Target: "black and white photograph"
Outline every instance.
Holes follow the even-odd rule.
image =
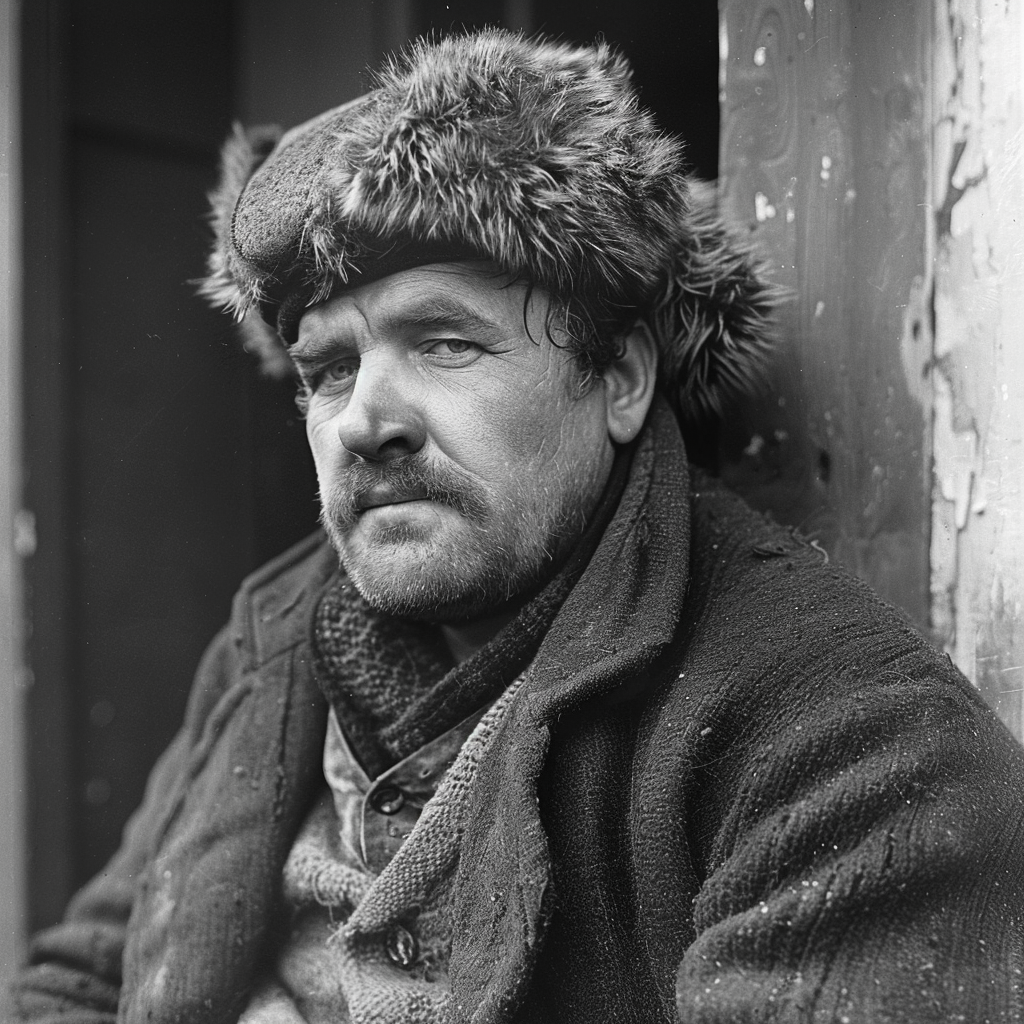
[[[0,1010],[2,1021],[54,1024],[1024,1024],[1024,5],[1017,0],[89,0],[0,0]]]

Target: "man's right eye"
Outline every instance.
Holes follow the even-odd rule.
[[[352,364],[348,362],[339,362],[328,366],[323,375],[329,379],[338,380],[347,380],[354,376],[357,368]]]
[[[350,361],[346,360],[328,364],[309,375],[308,386],[312,392],[343,388],[351,384],[356,375],[358,366]]]

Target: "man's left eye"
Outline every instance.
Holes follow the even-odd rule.
[[[435,339],[429,346],[428,351],[442,356],[449,355],[463,355],[468,353],[476,347],[473,343],[463,339],[453,338]]]

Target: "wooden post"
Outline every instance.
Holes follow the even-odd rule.
[[[0,137],[5,143],[0,149],[0,379],[0,557],[0,865],[4,865],[0,880],[0,1016],[6,1019],[13,1015],[7,996],[8,983],[24,955],[26,864],[24,729],[23,597],[19,555],[28,554],[33,542],[29,523],[18,513],[21,495],[20,450],[20,336],[21,326],[20,265],[20,148],[18,24],[20,4],[14,0],[0,0]]]
[[[795,296],[782,313],[783,345],[767,399],[738,416],[724,435],[723,475],[755,504],[802,528],[927,630],[945,648],[1019,738],[1024,736],[1024,114],[1024,18],[1020,5],[992,0],[788,0],[778,3],[725,0],[721,3],[723,111],[721,201],[731,221],[748,227]]]

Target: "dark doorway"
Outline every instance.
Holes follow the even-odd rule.
[[[662,128],[685,139],[689,167],[703,179],[714,179],[718,172],[718,11],[716,2],[621,3],[610,0],[556,0],[535,5],[534,29],[561,38],[585,44],[601,37],[621,50],[631,62],[642,102],[654,111]]]

